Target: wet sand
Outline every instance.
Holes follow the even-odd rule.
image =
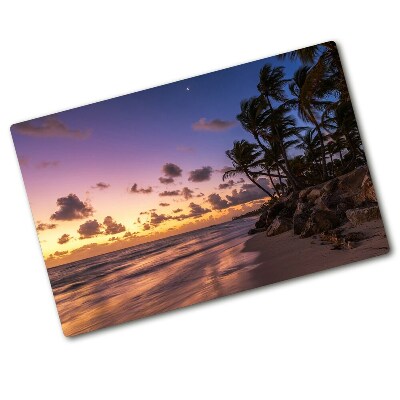
[[[322,242],[318,236],[307,238],[301,238],[290,231],[273,237],[266,237],[265,232],[257,234],[244,243],[243,252],[258,252],[258,256],[255,261],[258,265],[252,272],[255,287],[266,285],[301,276],[370,258],[388,253],[389,247],[382,221],[378,220],[369,222],[357,227],[345,226],[346,232],[361,232],[366,235],[366,239],[358,243],[356,247],[351,249],[334,249],[331,243]]]

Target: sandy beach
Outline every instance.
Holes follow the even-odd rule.
[[[344,228],[346,233],[359,232],[365,234],[366,239],[356,244],[355,248],[347,249],[335,249],[332,244],[321,240],[318,235],[308,238],[301,238],[289,231],[275,237],[266,237],[265,233],[258,233],[245,242],[242,252],[258,252],[258,258],[254,261],[260,265],[252,271],[256,286],[261,286],[278,282],[292,278],[367,259],[388,253],[389,247],[382,220],[375,220],[353,228],[349,223]]]

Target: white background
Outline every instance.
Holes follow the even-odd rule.
[[[399,135],[398,131],[399,89],[398,12],[394,2],[308,1],[159,1],[134,2],[128,1],[12,1],[2,1],[0,12],[0,37],[1,43],[0,88],[1,253],[0,322],[0,397],[4,399],[250,399],[301,399],[314,400],[399,399],[399,307],[400,303],[398,242],[400,238],[400,220],[398,198]],[[264,288],[220,300],[71,339],[63,337],[9,130],[13,123],[151,87],[329,40],[338,41],[383,212],[392,250],[390,255]]]

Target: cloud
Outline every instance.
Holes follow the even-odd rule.
[[[94,211],[92,206],[86,202],[82,202],[75,194],[70,194],[65,197],[58,198],[56,203],[59,209],[52,214],[50,218],[52,220],[56,220],[69,221],[77,219],[81,219],[86,218],[93,215]]]
[[[127,239],[128,238],[136,237],[137,233],[138,232],[133,232],[133,233],[129,231],[127,231],[123,236],[123,238]]]
[[[46,259],[46,261],[51,261],[61,257],[64,255],[68,254],[68,251],[56,251],[56,252],[49,255]]]
[[[104,234],[107,235],[113,234],[114,235],[123,232],[127,231],[126,230],[125,226],[113,220],[112,216],[108,216],[104,219],[103,223],[106,229],[105,228]]]
[[[73,238],[68,234],[63,234],[58,240],[58,244],[62,244],[61,245],[66,243],[70,241]]]
[[[198,218],[207,213],[211,212],[211,210],[206,208],[204,208],[198,204],[192,202],[189,204],[190,212],[187,214],[182,214],[172,218],[172,219],[180,221],[190,218]]]
[[[160,177],[159,180],[162,184],[170,184],[174,182],[174,178],[168,178],[170,177],[164,178],[166,177]]]
[[[182,196],[187,200],[190,198],[194,197],[193,196],[194,191],[188,188],[189,187],[184,187],[181,192]]]
[[[80,226],[77,232],[80,234],[80,239],[83,239],[96,236],[102,234],[103,232],[101,231],[102,225],[96,220],[88,220]]]
[[[236,205],[263,198],[267,196],[265,192],[264,192],[255,185],[253,184],[243,184],[239,190],[235,189],[233,190],[231,195],[227,195],[226,198],[229,201],[230,205]],[[264,178],[262,178],[257,181],[262,186],[268,188],[268,181]]]
[[[68,251],[57,251],[53,254],[55,255],[53,256],[60,257],[64,255],[68,254]]]
[[[215,193],[213,193],[208,196],[208,200],[213,210],[219,210],[227,208],[230,206],[228,201],[223,199],[222,199],[220,195]]]
[[[171,204],[167,203],[162,202],[158,204],[160,205],[158,206],[165,207],[166,207],[170,205]]]
[[[154,226],[157,226],[162,223],[169,220],[173,219],[174,217],[163,214],[160,214],[160,215],[155,212],[152,212],[150,218],[150,224]]]
[[[211,211],[210,209],[204,208],[199,205],[192,202],[192,203],[189,204],[189,208],[192,210],[190,212],[191,216],[200,216]]]
[[[235,183],[233,180],[229,180],[229,181],[225,183],[219,184],[219,187],[218,187],[220,190],[230,188],[234,186],[235,184]]]
[[[225,183],[219,184],[218,190],[219,188],[220,190],[232,188],[234,186],[238,184],[243,183],[245,182],[243,178],[240,179],[240,180],[236,182],[232,180],[232,179]]]
[[[57,167],[59,165],[59,161],[43,161],[39,163],[36,166],[37,169],[41,169],[52,168]]]
[[[148,194],[152,192],[153,190],[151,186],[150,186],[146,189],[142,188],[138,188],[138,186],[136,182],[129,190],[130,193],[135,193]]]
[[[178,196],[182,193],[178,190],[175,190],[171,191],[167,191],[161,192],[160,191],[159,196],[163,197],[172,196]]]
[[[252,201],[265,198],[267,195],[262,190],[252,183],[248,184],[244,183],[239,190],[233,189],[230,195],[226,195],[224,199],[218,193],[213,193],[208,196],[208,200],[213,210],[221,210],[233,206],[238,205]],[[262,178],[257,181],[262,186],[268,188],[269,182],[264,178]],[[235,185],[243,182],[241,180],[233,183]],[[232,188],[232,182],[229,180],[230,186]]]
[[[151,229],[151,228],[150,224],[146,223],[144,224],[143,225],[143,230],[146,231]]]
[[[227,130],[236,125],[236,121],[226,121],[219,119],[215,119],[208,121],[207,121],[205,117],[201,118],[196,122],[192,124],[192,129],[196,131],[204,131],[219,132]]]
[[[71,138],[76,139],[85,139],[90,135],[90,131],[74,130],[69,128],[62,122],[58,119],[52,116],[53,117],[48,117],[38,120],[33,120],[19,123],[12,126],[13,130],[22,135],[34,137],[40,137],[44,138],[55,137]]]
[[[57,227],[57,224],[53,224],[41,223],[38,221],[38,223],[37,228],[36,226],[37,231],[43,231],[47,230],[54,229]]]
[[[178,213],[183,211],[183,209],[179,208],[176,209],[172,211],[174,213]]]
[[[94,189],[104,190],[110,187],[110,184],[108,184],[104,182],[100,182],[96,183],[93,187],[92,185],[91,188]]]
[[[213,171],[212,167],[208,166],[204,166],[204,167],[190,171],[188,180],[194,182],[201,182],[210,180]]]
[[[163,171],[164,175],[170,178],[174,178],[178,177],[182,175],[182,169],[178,166],[176,164],[170,163],[166,163],[162,168],[162,173]]]

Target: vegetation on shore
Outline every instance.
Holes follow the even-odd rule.
[[[231,160],[233,168],[224,173],[223,180],[241,173],[272,198],[277,198],[326,181],[349,172],[362,165],[367,164],[356,120],[336,46],[333,41],[323,44],[284,54],[279,58],[299,59],[302,64],[289,80],[285,75],[284,67],[267,64],[260,71],[257,96],[242,101],[240,106],[241,110],[237,117],[242,126],[253,140],[245,140],[235,141],[232,149],[226,151],[227,157]],[[266,177],[271,184],[267,187],[261,186],[257,179],[261,177]]]

